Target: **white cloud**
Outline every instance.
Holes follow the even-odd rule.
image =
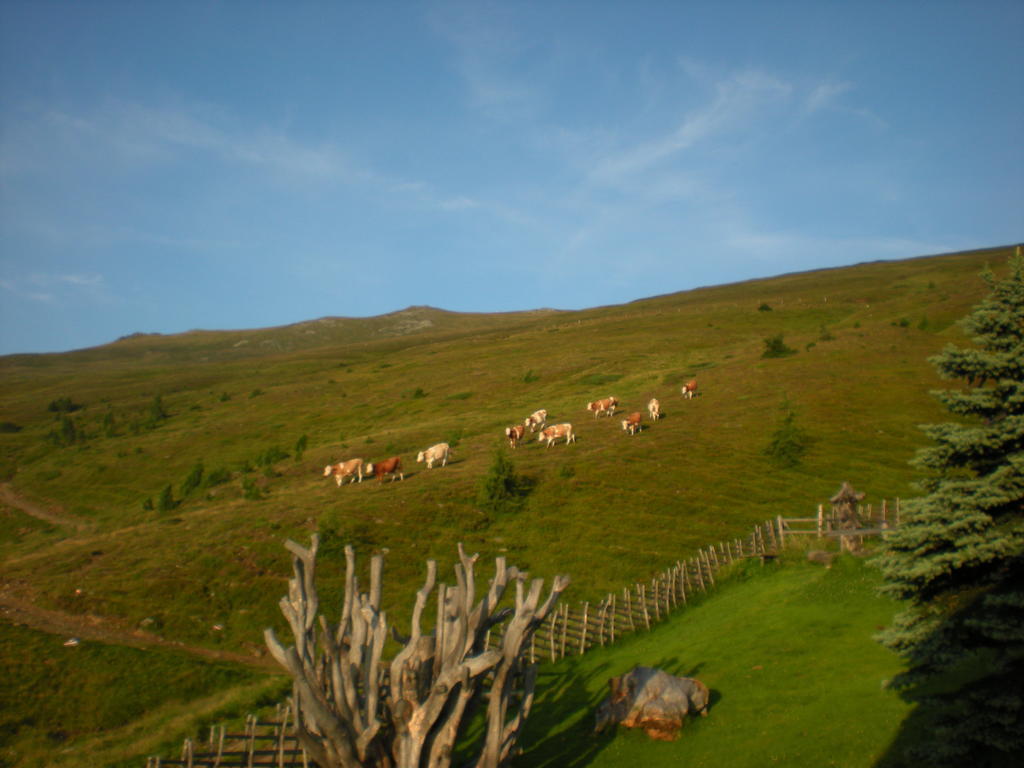
[[[594,184],[614,186],[631,176],[644,172],[665,161],[672,159],[699,143],[712,140],[723,133],[743,126],[753,114],[788,98],[792,90],[790,85],[772,76],[759,72],[749,71],[740,73],[717,83],[713,100],[704,107],[691,111],[674,130],[664,135],[608,155],[597,163],[588,175],[588,180]]]

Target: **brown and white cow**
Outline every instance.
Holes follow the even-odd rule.
[[[425,462],[428,469],[432,469],[433,464],[437,461],[441,461],[441,467],[446,466],[451,450],[448,443],[439,443],[429,448],[425,451],[419,452],[417,456],[417,462]]]
[[[357,476],[360,483],[363,477],[363,461],[360,457],[331,465],[324,466],[324,477],[333,475],[339,488],[346,477],[352,477],[351,482],[355,482]]]
[[[660,403],[658,399],[652,397],[647,406],[648,412],[652,421],[657,421],[661,417]]]
[[[587,410],[594,412],[596,418],[603,413],[609,416],[613,416],[618,403],[617,397],[607,397],[587,404]]]
[[[515,449],[520,440],[524,437],[526,429],[525,425],[513,425],[505,429],[505,434],[510,444],[511,448]]]
[[[642,416],[641,412],[634,412],[621,422],[623,430],[627,431],[631,435],[635,435],[641,428],[641,424]]]
[[[681,394],[688,399],[692,399],[695,395],[698,387],[696,379],[693,379],[682,386]]]
[[[538,437],[538,442],[547,442],[547,447],[551,447],[552,444],[559,439],[564,437],[567,444],[576,440],[573,430],[572,425],[568,423],[564,423],[547,427],[542,430]]]
[[[524,426],[528,427],[531,433],[534,433],[535,429],[542,428],[546,425],[547,413],[546,409],[539,409],[529,416],[524,421]]]
[[[395,456],[375,463],[367,463],[365,466],[366,474],[372,474],[376,476],[379,482],[383,482],[384,475],[392,474],[391,481],[395,481],[395,474],[400,480],[404,479],[400,457]]]

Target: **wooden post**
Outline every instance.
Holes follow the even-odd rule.
[[[626,609],[626,613],[629,623],[631,632],[635,632],[636,630],[635,624],[633,618],[633,611],[631,601],[631,595],[628,588],[623,588],[624,600]]]
[[[563,619],[562,624],[560,648],[560,657],[564,658],[566,654],[566,642],[569,612],[568,605],[563,603],[562,607]]]
[[[552,613],[550,618],[549,639],[549,644],[550,658],[553,663],[556,661],[556,636],[557,618],[560,614],[560,608],[558,610]]]
[[[611,637],[610,642],[615,642],[615,597],[610,591],[608,594],[608,598],[611,602]]]
[[[819,538],[822,536],[824,524],[824,512],[823,505],[819,503],[818,509],[817,534]]]
[[[700,554],[704,557],[707,567],[708,574],[708,578],[712,586],[715,586],[715,582],[713,569],[711,563],[711,558],[701,549]]]
[[[656,577],[651,581],[653,596],[653,604],[655,615],[655,621],[660,621],[661,617],[660,602],[659,583]]]
[[[638,597],[642,611],[642,616],[644,621],[645,627],[649,632],[650,628],[650,616],[647,608],[645,587],[637,582],[636,587],[638,593]]]
[[[583,613],[583,620],[580,641],[580,647],[579,654],[581,655],[585,652],[586,646],[586,641],[588,625],[589,606],[589,602],[584,602]]]

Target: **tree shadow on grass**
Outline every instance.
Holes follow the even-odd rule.
[[[510,764],[515,768],[580,768],[589,764],[609,743],[608,739],[596,738],[594,734],[594,711],[607,692],[599,685],[610,676],[608,663],[591,669],[581,670],[580,660],[575,659],[541,671],[537,686],[539,693],[520,743],[523,753]]]
[[[704,663],[685,666],[677,658],[667,658],[654,662],[640,660],[627,666],[606,663],[586,669],[581,659],[564,660],[557,667],[542,671],[537,687],[539,694],[520,744],[524,752],[512,762],[513,768],[582,768],[593,762],[597,755],[612,743],[616,734],[615,725],[601,734],[594,733],[596,709],[608,694],[607,680],[614,676],[624,674],[638,664],[652,666],[674,675],[692,677],[698,675]],[[714,706],[721,697],[712,690],[710,705]]]

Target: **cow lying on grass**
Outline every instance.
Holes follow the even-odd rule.
[[[709,689],[697,679],[674,676],[654,668],[638,666],[629,672],[609,680],[610,694],[599,706],[596,715],[595,732],[600,732],[610,725],[620,724],[630,728],[642,728],[649,737],[660,740],[673,740],[677,738],[686,716],[691,710],[706,717],[709,700]]]

